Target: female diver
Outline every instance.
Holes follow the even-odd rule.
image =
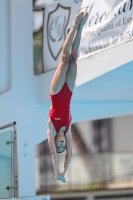
[[[82,30],[83,27],[86,21],[88,16],[88,12],[79,12],[76,16],[72,23],[72,26],[66,38],[62,48],[62,54],[60,62],[56,70],[51,83],[50,90],[51,102],[51,106],[49,114],[48,125],[47,135],[48,137],[48,141],[52,157],[52,161],[54,169],[55,174],[55,178],[60,181],[66,183],[65,175],[71,160],[72,154],[72,146],[71,123],[70,102],[74,86],[77,72],[77,65],[76,63],[78,51]],[[61,172],[59,172],[57,153],[61,153],[65,151],[66,150],[65,160],[63,168]]]

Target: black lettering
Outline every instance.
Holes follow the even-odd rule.
[[[92,46],[93,51],[95,51],[95,47],[93,43]]]
[[[120,34],[120,42],[123,42],[124,40],[124,35],[122,34]]]
[[[108,19],[112,17],[112,15],[110,14],[114,13],[114,9],[112,10],[107,14],[106,19],[108,18]]]
[[[92,49],[90,45],[88,48],[90,53],[94,51]]]
[[[88,19],[85,24],[84,26],[86,29],[87,23],[89,19],[90,14],[94,5],[94,2],[90,7],[89,5],[90,10],[86,12],[88,12]]]
[[[132,22],[133,18],[131,17],[132,18],[128,18],[127,20],[130,24]]]
[[[85,48],[86,47],[81,47],[80,50],[82,54],[83,55],[87,54],[87,52]]]
[[[120,18],[118,22],[116,22],[116,27],[121,26],[121,20]]]
[[[130,9],[129,9],[130,11],[133,7],[133,0],[130,0]]]
[[[120,6],[120,8],[118,9],[118,14],[122,14],[124,8],[122,7],[123,6],[123,4]],[[125,4],[124,5],[125,5]]]
[[[97,11],[96,15],[98,15],[96,20],[95,23],[96,25],[99,17],[99,13]]]
[[[107,40],[103,40],[103,48],[105,48],[109,46],[109,39],[105,39]]]
[[[128,8],[128,6],[127,6],[127,8],[126,8],[127,2],[124,4],[124,7],[123,7],[123,12],[126,12]],[[128,5],[129,5],[129,4]]]
[[[128,6],[126,1],[126,3],[125,3],[123,8],[123,12],[127,12],[128,8],[130,9],[128,10],[131,10],[133,6],[133,0],[130,0],[130,2],[128,2]],[[125,6],[127,5],[127,7]],[[129,8],[129,6],[130,6],[130,7]]]
[[[104,15],[105,16],[106,16],[106,12],[104,12],[101,16],[99,20],[100,24]]]
[[[102,30],[101,29],[99,26],[97,30],[98,35],[101,35]]]
[[[124,17],[123,20],[123,24],[127,24],[128,22],[126,17]]]
[[[133,37],[132,36],[130,31],[127,31],[125,35],[125,39],[128,40],[129,40]]]
[[[113,45],[117,44],[118,42],[118,35],[112,37],[113,41]]]
[[[94,19],[94,16],[92,16],[89,22],[89,27],[91,27],[92,20]]]

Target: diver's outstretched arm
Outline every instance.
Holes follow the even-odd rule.
[[[48,128],[47,132],[48,142],[50,148],[52,159],[53,166],[54,168],[55,176],[58,177],[59,175],[59,171],[58,162],[56,150],[54,138],[51,134],[50,130]]]
[[[64,177],[60,175],[59,170],[58,161],[56,149],[55,142],[54,138],[52,134],[53,132],[52,133],[53,129],[52,126],[50,122],[48,122],[48,128],[47,132],[48,142],[50,149],[52,158],[53,168],[54,166],[55,177],[56,179],[62,181],[62,182],[66,182],[65,178]]]
[[[69,128],[68,136],[66,138],[67,143],[66,141],[67,144],[66,149],[66,153],[64,165],[62,170],[60,174],[60,175],[64,175],[64,177],[66,173],[70,164],[72,156],[72,141],[71,128]]]

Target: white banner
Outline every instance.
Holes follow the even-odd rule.
[[[83,56],[87,56],[100,51],[123,43],[129,41],[133,39],[133,0],[59,0],[53,3],[52,3],[45,8],[44,17],[43,43],[43,58],[44,70],[47,71],[54,69],[58,66],[61,54],[61,48],[69,30],[70,30],[72,21],[75,17],[75,16],[80,10],[87,11],[89,15],[85,25],[83,29],[80,45],[78,59],[82,58]]]

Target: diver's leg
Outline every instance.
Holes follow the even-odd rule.
[[[66,78],[66,82],[70,90],[73,91],[74,86],[76,78],[77,72],[77,65],[76,63],[78,51],[80,43],[81,35],[83,27],[88,17],[88,13],[84,13],[84,17],[83,17],[75,34],[75,37],[74,37],[72,45],[70,51],[69,66],[67,72]]]
[[[74,35],[83,17],[83,12],[79,12],[81,13],[78,13],[72,23],[72,26],[66,38],[62,48],[62,54],[60,62],[56,70],[51,83],[50,90],[51,94],[55,94],[59,92],[63,86],[66,80],[66,74],[68,69],[69,63],[69,58],[70,50],[72,43]]]

